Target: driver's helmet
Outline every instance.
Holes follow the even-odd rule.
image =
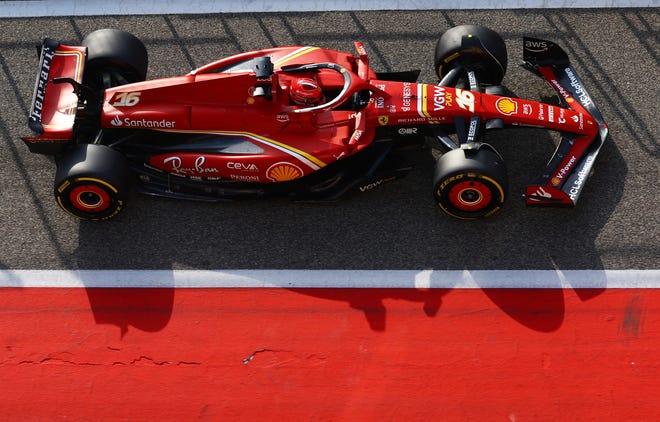
[[[320,104],[323,99],[323,94],[321,88],[317,82],[317,81],[311,78],[297,78],[292,81],[290,89],[290,97],[293,102],[298,105],[312,106]]]

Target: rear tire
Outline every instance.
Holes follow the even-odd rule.
[[[120,153],[106,146],[91,144],[82,144],[74,147],[58,160],[54,188],[55,198],[60,207],[70,214],[80,219],[93,221],[106,220],[118,215],[124,208],[128,194],[129,180],[129,169],[125,157]]]
[[[441,209],[447,214],[455,218],[471,220],[488,217],[500,210],[505,202],[507,192],[508,178],[505,166],[499,155],[492,151],[483,148],[476,151],[472,150],[456,149],[445,154],[437,161],[434,180],[434,199]]]
[[[443,33],[436,46],[434,63],[436,72],[441,79],[451,70],[460,64],[467,68],[475,71],[478,79],[481,83],[495,85],[500,84],[505,75],[508,61],[505,42],[498,33],[486,27],[475,25],[462,25],[451,28]]]
[[[82,40],[82,45],[88,47],[85,71],[85,84],[99,88],[106,88],[103,83],[103,75],[115,72],[120,75],[126,82],[115,80],[110,84],[113,86],[128,82],[129,83],[142,81],[146,79],[148,64],[148,55],[145,45],[135,36],[128,32],[115,29],[100,29],[89,34]]]

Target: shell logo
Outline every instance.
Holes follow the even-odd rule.
[[[281,182],[293,180],[303,176],[303,173],[301,169],[293,164],[285,162],[281,162],[273,165],[266,171],[266,177],[270,180],[277,182]]]
[[[509,98],[499,98],[496,102],[496,107],[499,112],[505,115],[510,115],[516,113],[518,108],[517,102]]]
[[[561,180],[557,177],[553,177],[551,181],[552,185],[554,186],[558,186],[561,182]]]

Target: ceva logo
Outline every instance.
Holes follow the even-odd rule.
[[[112,126],[119,127],[123,125],[123,124],[119,116],[115,116],[111,121],[110,123]]]

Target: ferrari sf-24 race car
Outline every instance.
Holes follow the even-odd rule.
[[[90,33],[79,46],[69,46],[47,38],[40,48],[40,64],[28,124],[35,135],[23,138],[31,152],[54,155],[57,167],[54,188],[55,200],[67,213],[85,220],[107,220],[123,211],[132,188],[147,194],[186,199],[207,200],[255,198],[279,195],[306,201],[334,200],[351,191],[365,191],[405,175],[412,167],[410,153],[427,147],[431,138],[439,151],[432,186],[433,199],[446,214],[463,219],[486,218],[501,209],[507,196],[508,179],[503,159],[485,140],[488,130],[511,126],[541,127],[561,133],[556,151],[539,177],[525,188],[526,204],[574,206],[609,130],[563,50],[549,40],[523,38],[523,66],[546,80],[557,94],[558,103],[550,104],[516,97],[501,84],[507,67],[506,43],[495,31],[480,26],[464,25],[446,30],[437,41],[434,64],[440,82],[434,85],[416,82],[420,71],[376,72],[370,67],[363,43],[355,42],[356,54],[309,46],[279,47],[242,53],[212,62],[185,75],[146,81],[148,60],[146,48],[138,38],[124,31],[104,29]]]

